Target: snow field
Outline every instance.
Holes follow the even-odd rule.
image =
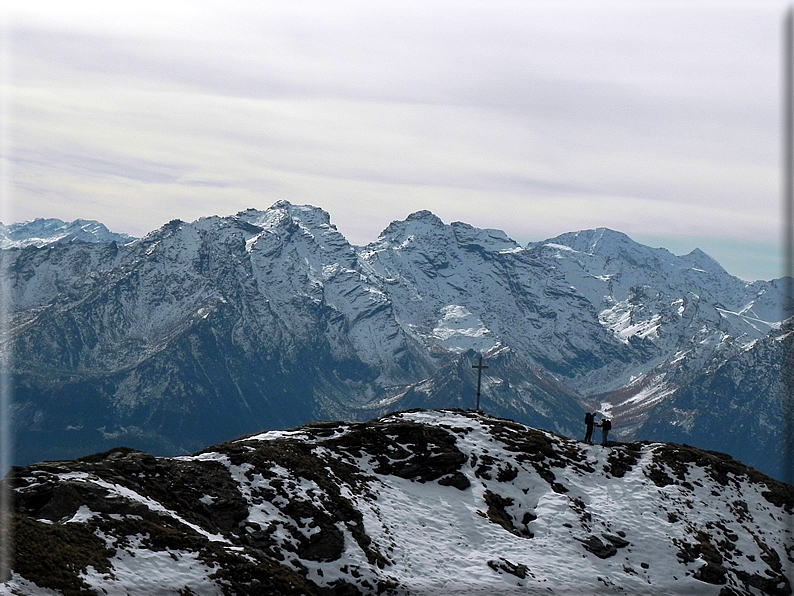
[[[131,586],[125,593],[137,596],[152,596],[181,595],[188,589],[198,596],[222,596],[223,592],[218,584],[210,580],[209,576],[217,570],[198,559],[195,552],[168,549],[163,551],[157,551],[144,547],[140,536],[131,536],[129,547],[117,548],[115,556],[109,560],[113,568],[111,574],[101,573],[90,567],[82,577],[85,582],[99,594],[119,594],[119,586]]]

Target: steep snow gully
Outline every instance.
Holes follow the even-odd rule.
[[[473,411],[422,411],[401,412],[366,423],[326,422],[247,436],[186,457],[158,458],[133,450],[118,450],[74,461],[50,462],[16,469],[6,480],[13,488],[17,511],[13,516],[16,550],[12,576],[0,585],[2,596],[86,594],[216,594],[364,594],[425,595],[596,594],[749,596],[790,594],[794,490],[725,456],[684,446],[644,442],[608,446],[592,445]]]

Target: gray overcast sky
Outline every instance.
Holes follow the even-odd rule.
[[[389,222],[427,208],[445,220],[502,229],[521,243],[601,225],[626,232],[636,240],[681,254],[699,246],[744,279],[770,279],[782,275],[781,138],[782,21],[788,3],[770,0],[743,2],[440,1],[178,2],[144,0],[134,3],[17,1],[4,10],[2,98],[4,122],[3,165],[7,177],[1,219],[5,223],[43,217],[98,219],[114,230],[142,235],[174,218],[190,221],[209,214],[228,215],[249,207],[264,209],[279,199],[321,206],[353,245],[373,241]]]

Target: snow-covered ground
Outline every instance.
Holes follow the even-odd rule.
[[[784,574],[791,569],[792,489],[722,456],[662,443],[591,445],[485,415],[459,411],[412,411],[389,416],[369,424],[324,423],[293,430],[261,433],[213,448],[193,457],[146,459],[134,453],[89,463],[42,464],[22,471],[16,499],[43,536],[57,527],[83,525],[114,551],[103,571],[90,566],[78,571],[79,580],[99,594],[229,594],[281,592],[245,592],[244,581],[257,568],[280,567],[309,581],[305,590],[355,588],[361,592],[422,595],[451,594],[632,594],[653,595],[788,594],[790,586]],[[0,587],[1,595],[61,594],[46,584],[17,574]],[[54,519],[40,494],[63,495],[65,489],[97,499],[72,505],[76,509]],[[231,509],[239,510],[239,522],[218,526]]]

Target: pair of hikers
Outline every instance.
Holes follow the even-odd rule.
[[[584,440],[588,443],[592,443],[592,436],[594,427],[600,427],[602,435],[602,445],[607,445],[607,440],[608,434],[611,429],[611,421],[608,419],[603,419],[601,423],[595,422],[596,413],[587,412],[585,416],[586,434]]]

